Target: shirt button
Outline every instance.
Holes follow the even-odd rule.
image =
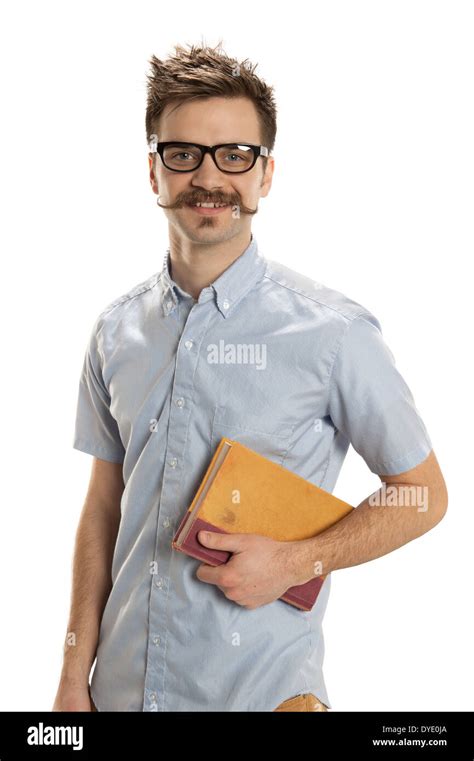
[[[168,301],[166,304],[167,308],[170,309],[173,305],[172,301]]]
[[[155,582],[155,586],[159,587],[157,588],[162,588],[163,586],[163,582],[162,578],[156,578],[154,584]]]
[[[176,399],[176,406],[181,407],[185,406],[184,405],[184,400],[183,398],[180,398]]]
[[[152,702],[156,702],[157,700],[157,696],[156,692],[152,692],[151,694],[150,692],[150,701]]]
[[[170,522],[169,518],[165,518],[163,522],[163,526],[166,528],[168,528],[170,526]]]
[[[157,646],[159,646],[161,641],[160,636],[156,636],[154,637],[153,638],[153,643]]]
[[[176,458],[172,458],[169,463],[171,467],[171,468],[175,468],[177,466],[177,462],[178,462]]]
[[[184,345],[187,350],[189,350],[191,349],[193,345],[193,341],[191,340],[187,340]]]
[[[225,298],[222,305],[225,310],[227,310],[229,308],[230,304],[230,302],[226,299]]]

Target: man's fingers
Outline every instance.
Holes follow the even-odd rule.
[[[216,567],[205,564],[201,564],[198,568],[196,574],[199,580],[203,581],[207,583],[217,584],[222,583],[222,574],[219,567]]]

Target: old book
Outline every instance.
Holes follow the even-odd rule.
[[[222,533],[250,533],[263,535],[279,541],[291,541],[307,539],[323,531],[346,516],[355,508],[289,470],[236,441],[222,437],[192,502],[182,520],[172,542],[173,548],[213,566],[226,562],[231,557],[231,552],[204,547],[197,538],[198,531],[205,529]],[[325,578],[325,573],[299,585],[290,587],[280,599],[308,612],[313,607]]]

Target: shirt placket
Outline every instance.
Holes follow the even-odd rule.
[[[147,655],[143,707],[143,711],[164,711],[165,699],[166,655],[168,636],[166,609],[170,586],[171,540],[184,508],[180,502],[180,494],[185,479],[184,462],[187,433],[193,402],[193,381],[201,343],[206,333],[214,305],[211,301],[213,294],[202,292],[198,303],[194,304],[183,321],[183,326],[175,357],[175,369],[171,394],[163,480],[159,506],[154,560],[149,603]],[[166,319],[174,319],[171,312]]]

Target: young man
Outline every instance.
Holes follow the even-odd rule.
[[[94,456],[90,483],[77,534],[68,638],[54,710],[145,711],[221,711],[326,710],[330,706],[322,671],[324,648],[322,626],[333,570],[363,563],[390,552],[435,526],[447,510],[447,492],[427,431],[381,333],[379,322],[366,308],[339,293],[262,256],[250,227],[260,199],[267,196],[273,183],[276,112],[272,89],[256,76],[253,68],[229,58],[219,48],[178,48],[165,62],[152,57],[146,119],[151,187],[169,222],[169,243],[161,270],[107,306],[95,321],[80,381],[74,447]],[[227,564],[214,568],[172,550],[171,540],[223,435],[240,441],[324,489],[332,491],[350,442],[382,482],[379,505],[367,499],[336,525],[310,540],[283,543],[252,534],[199,536],[203,544],[233,552]],[[306,613],[278,599],[289,587],[309,580],[316,573],[328,574],[314,608]],[[423,503],[406,504],[407,486],[424,495]],[[383,505],[383,488],[392,487],[391,510]],[[89,675],[96,656],[97,660],[89,691]],[[299,506],[288,504],[288,516]]]

